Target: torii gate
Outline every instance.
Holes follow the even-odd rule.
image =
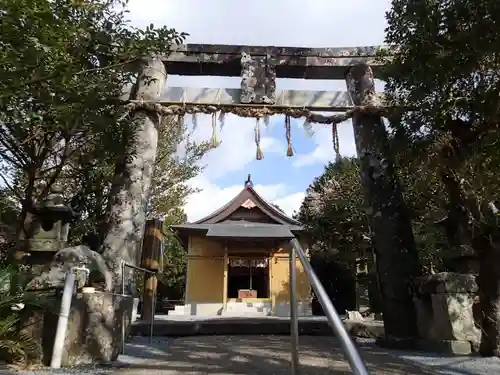
[[[410,282],[418,273],[418,259],[412,232],[411,223],[402,196],[401,188],[394,171],[393,161],[388,151],[387,133],[382,118],[382,102],[375,92],[374,79],[381,69],[380,61],[376,57],[378,47],[313,48],[189,44],[173,46],[168,55],[159,58],[169,74],[181,75],[241,76],[241,89],[223,89],[176,87],[163,87],[154,94],[131,100],[130,106],[134,109],[152,110],[167,115],[180,115],[201,113],[213,115],[214,123],[216,114],[231,113],[246,117],[264,118],[273,114],[285,114],[286,135],[289,145],[287,156],[293,156],[289,117],[305,117],[306,121],[332,125],[334,147],[338,155],[337,124],[349,118],[353,121],[356,147],[361,167],[361,178],[365,191],[367,211],[372,229],[378,275],[383,302],[383,313],[387,338],[410,338],[416,336],[416,320],[409,289]],[[292,78],[346,80],[347,92],[331,91],[281,90],[276,87],[276,78]],[[257,159],[262,159],[260,148],[260,134],[257,120],[256,130]],[[321,116],[313,111],[343,112],[330,116]],[[151,64],[146,69],[153,70]]]

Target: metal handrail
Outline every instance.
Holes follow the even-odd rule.
[[[125,268],[128,268],[146,273],[152,274],[155,279],[156,277],[156,272],[140,267],[127,263],[123,261],[122,264],[121,277],[122,291],[122,295],[126,297],[125,288]],[[153,341],[153,331],[154,323],[155,307],[156,297],[155,288],[153,288],[152,303],[153,305],[151,311],[151,315],[150,330],[149,341],[151,345]],[[124,354],[125,348],[125,330],[124,317],[122,321],[122,354]],[[153,279],[153,285],[155,280]]]
[[[292,239],[290,242],[292,246],[290,257],[290,306],[291,328],[292,356],[292,375],[298,375],[299,371],[298,367],[299,363],[298,354],[298,312],[296,282],[296,256],[298,257],[317,297],[322,307],[328,321],[334,332],[339,339],[343,350],[354,374],[359,375],[369,375],[367,368],[359,352],[344,326],[337,312],[323,286],[318,278],[309,262],[305,253],[297,239]]]

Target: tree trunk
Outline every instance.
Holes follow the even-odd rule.
[[[480,349],[481,356],[495,356],[500,357],[500,259],[500,249],[487,244],[483,244],[490,248],[482,254],[479,261],[480,267],[477,281],[479,289],[479,301],[482,313],[481,327],[482,331]]]
[[[481,337],[480,352],[483,356],[500,356],[500,248],[496,220],[488,221],[487,219],[491,212],[477,212],[480,206],[478,200],[471,194],[467,195],[462,186],[456,170],[449,166],[450,160],[444,159],[445,164],[441,169],[441,179],[447,191],[450,205],[450,214],[455,225],[458,239],[466,244],[470,243],[476,254],[479,261],[479,273],[477,280],[480,306],[482,314],[480,325],[482,333]],[[478,224],[475,228],[470,226],[469,216],[474,217]]]
[[[124,166],[116,171],[113,190],[117,192],[112,196],[108,218],[109,226],[103,242],[103,254],[114,275],[114,291],[120,291],[122,271],[121,266],[122,261],[135,265],[138,261],[140,248],[144,231],[146,207],[156,155],[158,139],[158,127],[161,119],[158,114],[140,110],[135,113],[135,120],[138,126],[135,139],[127,153],[131,158],[125,162]],[[136,94],[136,99],[142,99],[146,101],[154,101],[158,99],[164,89],[167,75],[163,62],[156,58],[148,61],[138,79]],[[133,272],[128,270],[125,275],[128,282],[133,281]]]
[[[456,175],[456,170],[450,166],[453,162],[449,159],[445,157],[442,161],[443,165],[439,168],[440,177],[441,181],[445,188],[448,198],[448,205],[447,209],[448,213],[448,243],[457,258],[464,254],[464,249],[468,249],[472,248],[472,234],[469,225],[469,220],[465,194]]]
[[[401,187],[395,173],[393,160],[390,154],[386,130],[381,117],[376,114],[365,112],[357,112],[353,118],[355,141],[360,164],[362,184],[365,192],[365,199],[373,235],[377,271],[379,279],[386,339],[409,339],[417,337],[416,316],[410,288],[412,280],[421,273],[412,230],[411,222],[406,205],[403,199]],[[346,75],[346,85],[355,106],[376,106],[378,102],[376,96],[372,69],[366,65],[352,66]]]

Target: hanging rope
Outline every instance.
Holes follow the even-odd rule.
[[[314,131],[311,123],[307,118],[304,120],[303,127],[304,131],[307,138],[312,138],[313,134],[314,136]]]
[[[184,114],[178,114],[177,117],[177,123],[180,129],[181,128],[184,126]]]
[[[264,124],[266,127],[267,128],[269,127],[270,123],[270,116],[266,115],[268,116],[264,116]]]
[[[219,123],[220,131],[222,131],[225,124],[225,122],[226,112],[222,111],[219,114]]]
[[[339,140],[338,133],[337,124],[332,124],[332,136],[333,148],[335,152],[336,158],[335,157],[336,162],[339,162],[341,158],[339,147]]]
[[[287,157],[291,157],[294,155],[293,151],[291,135],[291,120],[289,116],[287,116],[289,115],[285,116],[285,131],[287,143],[287,154],[286,152]]]
[[[263,153],[260,144],[260,119],[264,117],[264,123],[271,116],[277,114],[285,115],[285,121],[287,144],[287,156],[293,156],[293,148],[291,138],[290,118],[296,118],[305,117],[305,121],[304,128],[311,133],[310,123],[332,124],[333,147],[336,155],[336,162],[341,159],[339,148],[339,138],[337,128],[338,124],[360,113],[382,116],[387,115],[387,111],[392,108],[380,106],[356,106],[341,114],[335,114],[330,116],[326,116],[312,112],[306,108],[280,107],[253,107],[233,105],[208,105],[186,104],[183,100],[182,105],[153,102],[146,102],[142,100],[131,100],[124,106],[128,113],[140,110],[154,112],[160,115],[167,116],[176,115],[178,123],[181,128],[184,124],[184,118],[185,114],[192,114],[199,113],[212,115],[212,125],[213,129],[212,134],[211,143],[215,148],[218,144],[216,129],[216,124],[217,120],[216,113],[220,112],[219,119],[220,125],[222,130],[225,114],[230,113],[242,117],[252,117],[256,119],[255,134],[255,141],[257,148],[256,156],[257,160],[263,159]],[[195,116],[193,116],[193,123],[197,122]]]
[[[212,116],[212,134],[210,142],[212,147],[217,147],[218,143],[217,136],[217,120],[216,113],[213,113]]]
[[[263,153],[260,144],[260,137],[261,139],[260,132],[260,119],[258,118],[256,119],[255,132],[255,143],[257,148],[256,153],[256,159],[258,160],[262,160],[263,158]]]
[[[352,108],[341,114],[335,114],[328,116],[321,115],[313,112],[305,108],[281,107],[274,107],[270,106],[264,107],[255,107],[220,105],[200,105],[183,103],[182,105],[151,102],[132,100],[125,106],[128,111],[135,111],[140,110],[153,111],[163,115],[180,115],[196,113],[210,114],[221,111],[242,117],[263,118],[274,115],[287,115],[293,118],[305,117],[309,123],[314,123],[329,124],[342,122],[350,118],[356,113],[365,113],[383,115],[387,112],[388,108],[384,107],[368,106],[357,106]]]
[[[192,123],[193,129],[194,132],[197,128],[198,122],[197,113],[192,113],[191,116]]]

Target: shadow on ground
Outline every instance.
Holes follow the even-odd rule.
[[[407,351],[393,350],[388,353],[393,357],[416,364],[424,364],[429,370],[433,370],[437,373],[445,375],[472,375],[495,374],[500,374],[500,358],[492,357],[485,358],[476,353],[469,355],[440,354],[418,351]]]
[[[208,374],[229,375],[250,374],[254,375],[265,374],[290,374],[290,346],[289,337],[283,336],[194,336],[196,337],[174,338],[162,342],[158,341],[151,346],[144,340],[142,345],[134,342],[127,345],[126,356],[121,357],[121,361],[130,363],[128,367],[117,370],[114,374],[143,375],[152,371],[156,374],[167,375],[196,374]],[[336,339],[331,337],[300,336],[300,368],[302,374],[353,374]],[[387,374],[391,375],[416,374],[433,374],[435,373],[389,355],[388,351],[368,344],[359,344],[362,355],[366,362],[370,374]]]

